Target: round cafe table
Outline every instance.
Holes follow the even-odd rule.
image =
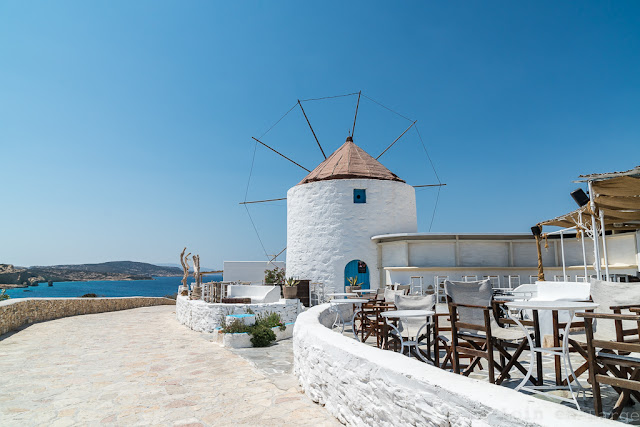
[[[330,297],[335,297],[333,298],[340,297],[344,298],[351,297],[357,297],[358,295],[354,293],[328,293],[327,295]]]
[[[344,329],[346,325],[351,325],[353,333],[356,340],[359,340],[355,326],[355,318],[358,312],[362,310],[362,304],[370,301],[368,299],[350,298],[345,298],[343,299],[334,299],[330,300],[330,310],[336,312],[336,317],[332,325],[332,328],[341,325],[342,328],[341,333],[344,333]],[[339,307],[344,304],[354,304],[353,315],[350,322],[346,322]]]
[[[526,334],[530,349],[530,361],[528,371],[525,377],[515,389],[517,391],[521,389],[535,393],[541,393],[541,390],[548,390],[569,389],[572,399],[568,399],[557,395],[547,395],[550,397],[574,403],[578,409],[581,409],[575,397],[571,383],[575,381],[579,388],[584,392],[585,390],[580,383],[574,373],[570,358],[569,345],[568,341],[569,337],[569,333],[575,312],[594,309],[599,305],[592,302],[570,301],[566,300],[550,301],[519,301],[507,302],[508,312],[509,316]],[[566,324],[561,347],[536,347],[529,332],[516,315],[512,315],[511,310],[531,310],[536,311],[540,310],[565,311],[569,312],[569,319]],[[524,387],[531,376],[533,371],[535,353],[549,354],[555,356],[561,356],[563,361],[563,366],[567,382],[567,386],[534,386]]]
[[[429,357],[425,358],[418,346],[418,339],[423,329],[427,326],[428,322],[427,317],[435,315],[435,312],[430,310],[397,310],[393,311],[388,311],[380,313],[381,316],[385,318],[385,322],[388,327],[391,327],[400,340],[401,344],[401,353],[404,353],[405,346],[409,351],[409,357],[411,354],[411,347],[413,347],[417,356],[424,362],[429,361]],[[424,318],[425,322],[421,325],[416,334],[414,340],[411,340],[411,337],[408,325],[407,326],[407,333],[408,339],[404,341],[400,329],[395,325],[386,321],[389,319],[398,319],[400,325],[409,318]]]

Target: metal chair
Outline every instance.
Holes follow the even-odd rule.
[[[446,303],[446,299],[445,290],[444,284],[446,280],[449,280],[449,276],[436,276],[438,275],[434,276],[434,283],[436,291],[437,299],[436,303]]]
[[[422,295],[424,293],[423,284],[423,277],[421,276],[411,276],[410,279],[410,294],[418,294]],[[418,283],[415,282],[418,281]]]

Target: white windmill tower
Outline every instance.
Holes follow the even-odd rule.
[[[358,146],[348,137],[345,143],[301,181],[287,192],[287,252],[286,259],[287,275],[324,283],[327,290],[342,291],[347,277],[357,277],[365,288],[378,289],[379,283],[377,247],[370,237],[381,234],[417,232],[417,222],[415,190]]]

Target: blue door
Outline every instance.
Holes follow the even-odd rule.
[[[370,289],[369,276],[369,270],[367,265],[363,261],[357,260],[353,260],[346,265],[345,270],[345,276],[344,281],[345,287],[349,285],[348,278],[353,277],[357,277],[358,283],[362,283],[362,289]]]

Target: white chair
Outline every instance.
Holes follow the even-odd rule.
[[[576,275],[576,282],[588,282],[588,280],[587,276],[582,276]]]
[[[438,275],[434,276],[434,284],[436,291],[437,298],[436,302],[439,303],[446,303],[445,286],[444,284],[446,280],[449,280],[449,276],[436,276]]]
[[[421,276],[411,276],[410,279],[410,294],[418,294],[422,295],[424,291],[423,286],[423,277]]]
[[[535,284],[538,279],[538,276],[536,275],[529,275],[529,284]]]
[[[508,278],[508,285],[510,289],[514,289],[521,285],[520,278],[520,276],[518,275],[509,275]]]
[[[564,275],[554,275],[554,281],[557,282],[565,282],[569,280],[567,280],[566,280]],[[568,277],[566,278],[568,279]]]
[[[464,282],[468,282],[477,281],[478,279],[477,275],[463,275],[462,277],[462,281]]]

